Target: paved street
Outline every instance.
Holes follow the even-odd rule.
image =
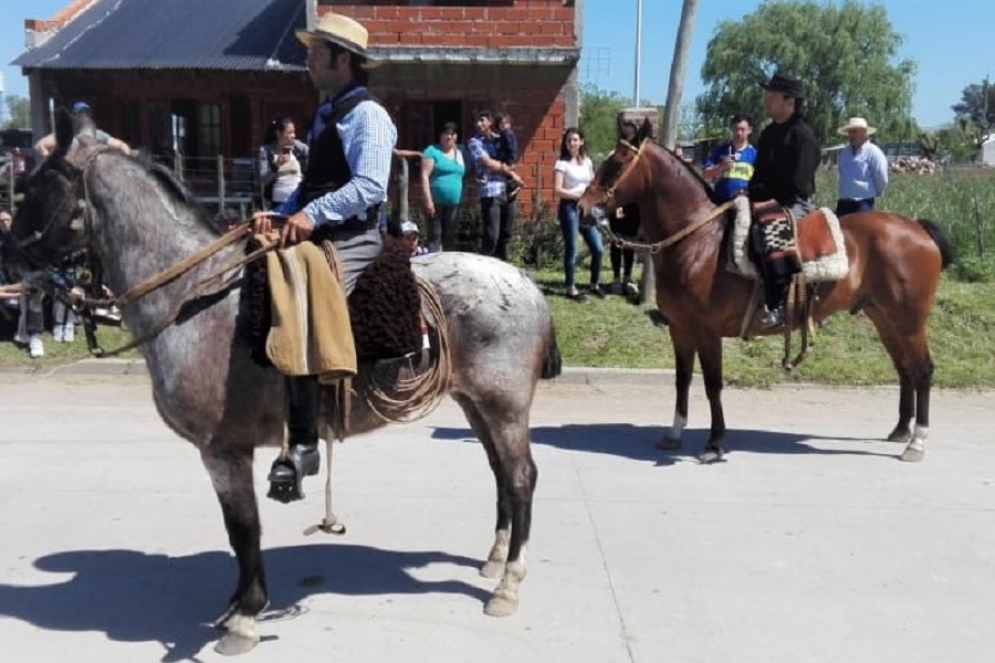
[[[691,421],[683,452],[668,455],[652,447],[671,419],[673,396],[666,376],[604,374],[543,384],[534,409],[534,452],[540,471],[529,563],[518,615],[503,620],[483,616],[482,606],[494,584],[475,573],[491,542],[494,488],[486,461],[455,404],[447,401],[427,420],[349,441],[336,449],[336,511],[350,529],[345,537],[301,534],[322,515],[321,480],[308,481],[308,500],[288,507],[261,500],[272,617],[259,625],[264,640],[244,661],[622,663],[979,662],[993,660],[988,612],[995,590],[995,436],[991,412],[995,392],[935,392],[933,422],[925,463],[910,466],[894,459],[902,446],[874,440],[892,430],[897,409],[896,390],[803,388],[725,392],[728,462],[704,467],[692,459],[707,437],[708,411],[699,383],[693,390]],[[196,452],[161,424],[142,374],[33,376],[0,374],[0,650],[2,661],[63,662],[221,660],[212,647],[219,634],[207,625],[225,606],[236,576],[216,500]],[[256,485],[262,493],[272,450],[260,451]]]

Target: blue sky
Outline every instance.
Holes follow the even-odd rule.
[[[954,0],[942,3],[931,0],[883,0],[865,3],[885,5],[893,28],[906,37],[900,54],[918,63],[912,112],[922,127],[933,127],[953,120],[950,106],[960,101],[961,91],[968,85],[981,82],[986,75],[995,75],[995,58],[983,56],[991,43],[991,32],[995,23],[995,3]],[[585,9],[581,81],[631,97],[634,92],[636,0],[584,0]],[[682,4],[681,0],[643,0],[643,20],[641,96],[655,103],[664,102],[674,44]],[[29,2],[0,1],[0,54],[6,94],[27,95],[27,85],[18,68],[6,65],[24,50],[24,18],[49,18],[69,4],[69,0],[33,0]],[[755,10],[760,0],[699,0],[684,98],[689,101],[703,90],[699,77],[708,41],[720,21],[735,20]]]

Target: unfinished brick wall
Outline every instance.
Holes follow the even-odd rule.
[[[318,14],[333,10],[362,22],[370,33],[371,44],[378,46],[415,46],[420,45],[492,48],[525,47],[539,48],[558,47],[572,48],[576,46],[574,35],[574,6],[564,6],[563,0],[495,0],[478,7],[411,7],[394,0],[368,0],[364,2],[318,4]]]

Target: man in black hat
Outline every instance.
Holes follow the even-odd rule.
[[[814,209],[815,176],[820,160],[820,148],[814,131],[804,120],[801,114],[804,92],[801,80],[777,73],[762,87],[766,90],[764,100],[765,113],[772,121],[760,134],[754,173],[749,186],[750,200],[757,202],[775,200],[790,211],[795,219],[800,219]],[[763,327],[773,328],[784,325],[784,297],[792,274],[768,274],[764,273],[767,312],[762,320]]]

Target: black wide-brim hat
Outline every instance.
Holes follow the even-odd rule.
[[[766,83],[760,84],[765,90],[780,93],[784,95],[798,99],[805,99],[804,90],[801,80],[777,73]]]

